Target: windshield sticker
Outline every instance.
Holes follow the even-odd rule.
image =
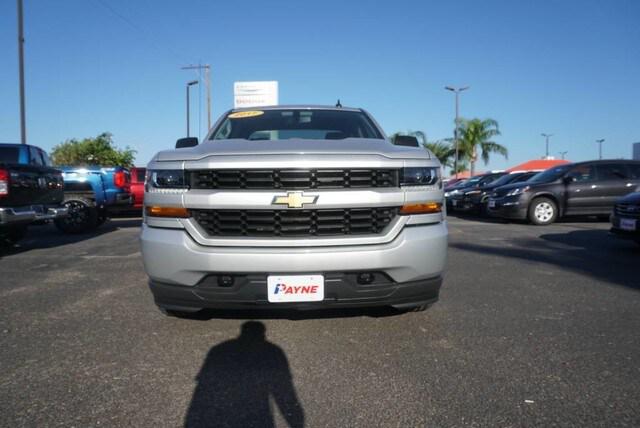
[[[243,118],[253,117],[262,115],[265,113],[262,111],[242,111],[238,112],[235,112],[228,115],[228,118],[234,119]]]

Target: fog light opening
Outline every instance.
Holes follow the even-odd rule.
[[[222,275],[218,276],[218,285],[222,287],[229,287],[233,286],[234,282],[234,280],[233,276],[229,275]]]
[[[357,276],[357,282],[362,285],[366,285],[370,284],[374,281],[375,277],[376,276],[372,273],[368,272],[362,272],[364,273],[359,273]]]

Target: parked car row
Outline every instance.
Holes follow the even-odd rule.
[[[144,168],[134,168],[130,171],[122,167],[102,167],[98,166],[54,168],[45,150],[32,145],[10,144],[0,144],[0,244],[3,246],[15,244],[24,236],[30,224],[53,221],[58,229],[66,233],[83,233],[96,228],[106,221],[109,215],[121,211],[141,210],[144,192]]]
[[[572,216],[595,216],[612,220],[612,232],[640,240],[640,181],[640,161],[620,160],[600,160],[566,164],[556,166],[539,173],[491,173],[473,177],[468,180],[457,183],[445,189],[448,209],[453,211],[470,212],[513,220],[526,220],[537,225],[548,225],[561,218]]]
[[[490,173],[474,177],[462,183],[448,191],[447,201],[449,208],[455,211],[469,212],[483,215],[487,213],[488,203],[489,198],[494,189],[507,184],[523,182],[534,176],[538,172],[514,172],[512,173],[502,172]]]

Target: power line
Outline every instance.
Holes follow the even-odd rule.
[[[103,0],[95,0],[98,4],[109,11],[113,15],[143,36],[152,45],[158,50],[169,54],[181,62],[186,62],[183,56],[166,45],[167,44],[158,43],[154,40],[153,33],[144,29],[133,21],[117,10],[107,2]]]

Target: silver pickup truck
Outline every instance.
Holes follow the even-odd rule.
[[[411,136],[389,140],[374,119],[363,109],[316,106],[280,106],[229,111],[220,118],[202,144],[193,138],[177,140],[176,149],[158,152],[148,165],[144,201],[145,206],[141,242],[144,264],[156,304],[167,314],[178,315],[207,308],[296,308],[359,307],[390,305],[403,310],[423,310],[438,299],[446,261],[448,235],[439,162]]]

